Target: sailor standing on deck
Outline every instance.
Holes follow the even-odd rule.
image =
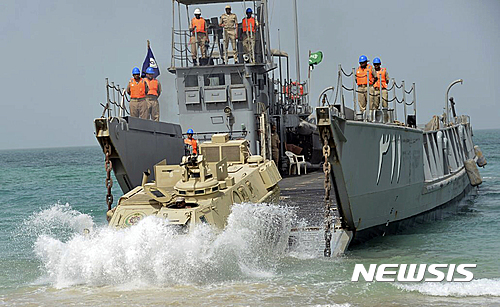
[[[146,119],[148,118],[148,104],[145,99],[146,94],[149,90],[147,85],[145,81],[140,76],[140,71],[138,67],[134,67],[132,72],[133,78],[131,78],[127,87],[127,92],[130,96],[130,112],[131,116]]]
[[[373,59],[373,63],[376,73],[378,80],[374,84],[374,95],[372,96],[374,108],[377,109],[379,108],[380,100],[380,89],[382,92],[382,108],[388,108],[388,98],[387,85],[389,78],[386,68],[381,68],[381,59],[377,57]]]
[[[194,132],[193,129],[188,129],[187,132],[187,138],[183,140],[185,144],[190,146],[192,150],[192,154],[198,155],[197,154],[197,142],[193,137]]]
[[[220,19],[221,21],[220,25],[224,30],[224,56],[225,64],[228,64],[228,50],[229,42],[230,40],[233,52],[234,62],[237,63],[238,61],[237,45],[236,42],[238,25],[237,18],[236,14],[231,13],[231,5],[226,5],[225,9],[226,13],[222,15]]]
[[[190,39],[191,47],[191,51],[194,65],[197,65],[197,50],[199,46],[202,59],[206,59],[206,52],[205,43],[209,41],[207,34],[206,27],[206,23],[204,18],[201,18],[201,10],[197,7],[194,12],[195,17],[191,21],[190,27],[189,29],[192,34]]]
[[[154,70],[151,66],[146,69],[146,78],[144,79],[148,87],[148,91],[146,96],[146,100],[148,104],[148,112],[152,120],[159,121],[159,105],[158,98],[161,93],[161,85],[159,81],[154,77]]]
[[[242,21],[243,42],[244,52],[249,58],[251,63],[255,63],[255,57],[254,53],[255,51],[255,47],[256,27],[258,27],[258,23],[252,16],[253,12],[251,8],[247,8],[246,12],[246,16]]]
[[[366,109],[367,99],[368,92],[367,94],[368,87],[367,84],[369,76],[369,86],[370,94],[372,97],[374,92],[373,85],[376,81],[376,77],[375,70],[368,64],[368,60],[366,56],[362,55],[359,59],[359,66],[356,72],[356,80],[358,87],[357,91],[358,97],[358,102],[361,110],[363,113]],[[374,109],[372,104],[370,101],[370,109]]]

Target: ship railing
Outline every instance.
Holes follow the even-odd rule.
[[[130,98],[126,92],[126,88],[122,88],[117,84],[113,82],[110,83],[108,78],[106,78],[106,86],[107,100],[106,104],[101,103],[104,109],[101,116],[103,119],[106,115],[108,118],[113,117],[123,117],[130,114],[127,108],[127,103],[130,103]]]
[[[275,109],[273,110],[273,114],[302,114],[309,113],[312,111],[310,107],[308,99],[309,93],[309,87],[307,82],[302,82],[300,83],[293,80],[283,80],[276,79],[274,80],[275,90],[276,95],[277,93],[277,98],[278,103],[275,105]]]
[[[472,141],[472,130],[465,117],[462,117],[463,122],[459,125],[455,125],[441,128],[437,130],[428,131],[424,131],[423,136],[424,172],[424,177],[426,182],[431,182],[445,178],[458,172],[464,167],[464,161],[475,157],[474,149],[474,145]]]
[[[172,29],[172,43],[171,62],[170,71],[180,67],[183,68],[195,65],[193,61],[192,44],[191,40],[193,40],[196,47],[196,52],[198,60],[202,57],[199,43],[196,35],[198,34],[189,30],[182,30]],[[219,30],[215,28],[209,28],[207,32],[208,42],[205,43],[206,63],[197,63],[204,65],[219,65],[224,64],[225,50],[223,50],[223,37],[222,30]],[[253,52],[254,53],[247,58],[243,55],[243,61],[250,63],[260,63],[262,56],[262,49],[261,37],[257,36],[254,45]],[[239,41],[237,38],[237,53],[232,50],[228,50],[228,61],[232,56],[235,60],[243,53],[240,47]],[[229,48],[233,49],[233,45]]]
[[[417,110],[416,87],[413,82],[410,90],[406,90],[405,80],[398,84],[394,78],[388,79],[388,87],[385,89],[388,94],[387,100],[380,90],[375,99],[379,99],[379,105],[377,110],[371,110],[371,98],[370,81],[368,75],[367,82],[367,89],[366,93],[367,97],[366,109],[363,113],[361,109],[358,111],[357,95],[364,92],[357,89],[356,78],[356,71],[353,67],[350,72],[346,72],[339,63],[336,86],[330,87],[334,94],[334,98],[329,98],[325,92],[319,98],[321,103],[330,105],[330,100],[333,99],[333,105],[338,107],[343,114],[346,114],[345,97],[344,92],[350,92],[352,96],[353,110],[356,120],[375,122],[394,123],[412,127],[416,127],[416,114]],[[398,104],[401,104],[403,108],[404,122],[398,121]],[[408,114],[408,107],[413,106],[413,114]],[[411,95],[412,100],[408,103],[407,95]],[[351,86],[347,85],[348,79],[352,80]],[[387,108],[382,107],[387,102]],[[389,93],[393,95],[389,100]],[[390,108],[390,103],[392,103],[392,108]],[[343,82],[346,78],[346,83]]]

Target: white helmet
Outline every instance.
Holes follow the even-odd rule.
[[[197,15],[199,15],[197,14],[201,15],[201,10],[198,8],[197,7],[194,11],[194,14]]]

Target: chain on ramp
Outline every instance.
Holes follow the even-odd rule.
[[[113,196],[111,190],[112,190],[113,182],[111,175],[112,167],[112,163],[110,159],[111,153],[111,145],[110,145],[108,140],[104,139],[103,141],[104,143],[104,147],[103,145],[105,156],[105,162],[106,178],[105,183],[107,190],[106,201],[108,208],[108,210],[111,210],[111,208],[113,201]]]
[[[331,209],[332,203],[330,195],[331,189],[330,172],[331,174],[331,165],[329,161],[330,151],[330,147],[328,143],[329,139],[329,130],[324,129],[322,134],[323,142],[323,158],[324,156],[323,171],[325,176],[324,183],[325,194],[324,197],[325,204],[324,221],[324,232],[325,244],[324,257],[331,257],[331,240],[332,236],[331,232],[332,220]]]

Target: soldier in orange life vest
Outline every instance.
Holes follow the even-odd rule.
[[[148,105],[145,99],[146,94],[148,91],[148,87],[145,81],[140,76],[140,72],[139,68],[135,67],[132,72],[133,78],[131,78],[127,87],[127,92],[130,96],[130,112],[131,116],[146,119],[148,118]]]
[[[382,108],[388,108],[388,99],[387,84],[389,80],[389,76],[387,72],[386,68],[381,68],[381,59],[377,57],[373,59],[373,63],[378,79],[374,85],[373,106],[374,104],[375,109],[379,109],[380,99],[380,88],[382,89]],[[380,87],[380,82],[382,84]]]
[[[188,129],[187,132],[187,138],[183,140],[185,144],[191,146],[192,150],[192,154],[198,155],[197,154],[197,142],[193,137],[194,132],[193,129]]]
[[[366,56],[362,55],[359,59],[359,66],[356,72],[356,80],[358,87],[357,93],[358,95],[358,102],[361,110],[363,113],[366,109],[368,90],[367,82],[369,78],[369,84],[370,96],[374,95],[373,85],[377,80],[376,74],[374,69],[368,64],[368,60]],[[373,109],[372,99],[370,99],[370,109]]]
[[[190,39],[191,47],[191,51],[194,65],[197,65],[197,52],[198,46],[200,49],[201,57],[206,59],[206,52],[205,43],[209,41],[207,34],[206,28],[206,24],[205,19],[201,18],[201,11],[198,7],[194,12],[195,17],[192,18],[189,30],[191,31],[192,35]]]
[[[251,63],[255,63],[255,47],[256,27],[258,27],[258,23],[252,16],[253,12],[251,8],[247,8],[246,13],[247,17],[242,20],[242,31],[243,41],[244,53],[248,55]]]
[[[144,79],[149,89],[146,96],[146,100],[148,104],[148,112],[152,120],[159,121],[159,105],[158,98],[161,93],[161,85],[159,81],[154,77],[154,70],[151,66],[146,69],[146,78]]]

